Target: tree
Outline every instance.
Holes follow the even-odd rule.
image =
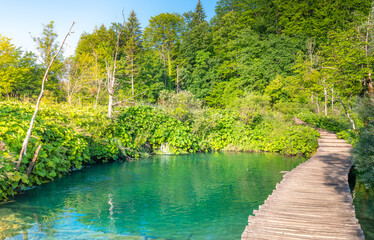
[[[278,18],[277,21],[282,28],[282,32],[290,36],[303,35],[309,37],[317,37],[317,39],[326,39],[328,32],[331,30],[337,31],[345,29],[354,22],[357,15],[367,15],[370,9],[371,4],[371,0],[341,0],[325,1],[326,0],[311,1],[313,2],[292,0],[291,1],[273,0],[277,13]]]
[[[74,60],[73,58],[69,58],[65,60],[64,66],[65,70],[65,75],[61,83],[62,84],[62,88],[65,92],[69,105],[72,105],[73,98],[81,91],[87,83],[88,76],[93,68],[90,68],[89,56],[86,54],[86,59],[79,61]]]
[[[202,50],[196,52],[196,54],[193,65],[188,65],[187,74],[188,74],[185,80],[182,84],[186,84],[184,88],[193,93],[197,97],[201,99],[205,99],[211,92],[213,87],[218,80],[218,76],[215,68],[218,63],[218,59],[210,52]]]
[[[138,73],[138,69],[135,63],[137,53],[140,51],[142,42],[141,38],[142,34],[140,27],[140,24],[138,20],[134,11],[132,11],[129,17],[125,27],[125,35],[127,39],[126,42],[125,49],[127,61],[127,71],[131,77],[131,81],[132,97],[136,96],[135,95],[134,84],[134,75]]]
[[[163,62],[160,58],[158,54],[153,51],[148,49],[148,50],[141,51],[138,55],[139,59],[139,67],[140,71],[139,72],[138,80],[135,84],[142,88],[142,92],[144,92],[143,98],[147,101],[153,103],[155,103],[157,100],[161,91],[161,90],[165,89],[164,80]]]
[[[178,56],[178,61],[184,64],[178,67],[185,70],[184,71],[185,80],[180,85],[194,94],[201,99],[204,99],[207,95],[210,89],[210,85],[214,80],[213,74],[211,74],[215,66],[214,65],[216,58],[214,58],[210,24],[206,20],[206,15],[201,3],[199,0],[194,11],[191,11],[184,14],[185,18],[186,29],[182,34],[182,41],[180,47],[180,52]]]
[[[0,90],[0,94],[4,94],[3,95],[11,93],[13,90],[17,80],[18,79],[22,78],[24,70],[19,68],[18,67],[20,61],[21,55],[21,51],[11,44],[10,39],[0,35],[0,80],[1,78],[0,86],[1,86]]]
[[[21,152],[20,150],[19,158],[17,162],[16,169],[17,170],[19,169],[22,162],[23,155],[26,155],[27,147],[32,131],[35,119],[39,110],[39,106],[44,93],[45,82],[47,81],[47,77],[52,66],[54,62],[62,50],[64,44],[68,36],[72,33],[71,31],[75,23],[73,22],[61,45],[60,46],[52,57],[50,62],[46,69],[42,82],[41,86],[41,90],[38,98],[36,104],[33,116],[32,117],[30,123],[29,128],[23,142]],[[41,144],[37,149],[37,153],[38,153],[41,147]],[[36,153],[34,159],[36,159],[37,155]]]
[[[342,97],[346,99],[350,99],[354,96],[357,96],[362,90],[361,80],[366,76],[361,65],[365,63],[365,53],[361,46],[358,33],[354,28],[348,29],[350,30],[337,32],[333,31],[329,33],[327,43],[321,47],[320,53],[321,59],[321,72],[330,83],[330,88],[333,84],[336,92]]]
[[[39,52],[40,59],[44,72],[48,67],[50,62],[53,57],[57,53],[59,44],[58,45],[57,38],[58,36],[54,29],[54,22],[52,21],[48,24],[43,26],[43,31],[40,37],[34,37],[33,39],[37,46],[36,47]],[[59,95],[58,90],[59,92],[59,80],[63,73],[63,57],[61,53],[55,60],[55,62],[50,70],[50,73],[46,85],[46,89],[52,91],[54,94]]]
[[[15,96],[19,96],[22,94],[33,94],[35,90],[37,81],[36,83],[35,79],[40,75],[40,69],[37,65],[35,56],[31,53],[27,53],[23,54],[21,50],[12,44],[10,39],[0,35],[0,94],[4,96],[11,94]]]
[[[365,53],[365,62],[363,66],[367,75],[363,81],[363,85],[364,91],[367,91],[370,96],[373,96],[374,92],[374,88],[372,76],[372,70],[374,63],[374,58],[373,54],[374,46],[374,6],[372,6],[372,8],[366,19],[364,20],[362,25],[360,26],[359,27],[360,37],[360,41],[363,42],[363,45]]]
[[[195,8],[195,10],[192,15],[191,26],[190,28],[192,29],[202,23],[206,22],[206,14],[204,9],[203,8],[202,4],[200,0],[198,0],[198,2]]]
[[[106,78],[106,63],[111,60],[114,49],[116,42],[116,33],[113,27],[108,29],[103,25],[99,27],[94,29],[93,33],[83,33],[78,43],[75,54],[74,61],[78,63],[78,66],[84,66],[87,64],[83,62],[90,62],[89,66],[91,70],[88,72],[91,74],[84,75],[88,78],[84,81],[87,82],[92,86],[90,92],[93,97],[94,95],[95,102],[94,107],[97,107],[104,83],[104,79]]]
[[[117,104],[116,102],[115,104],[115,95],[116,89],[118,86],[118,82],[116,77],[117,65],[117,60],[119,59],[120,43],[121,36],[123,33],[125,23],[125,19],[123,23],[118,29],[117,27],[117,38],[114,51],[111,55],[111,59],[108,59],[105,61],[106,65],[106,80],[108,95],[108,118],[112,118],[113,108],[113,106]]]
[[[219,0],[217,3],[215,11],[216,12],[216,16],[219,18],[227,14],[228,12],[239,11],[239,6],[240,0]]]
[[[167,75],[170,80],[172,77],[172,62],[174,58],[174,52],[180,42],[181,33],[183,28],[183,18],[180,14],[162,13],[151,18],[148,25],[145,29],[144,34],[145,46],[151,49],[153,49],[159,52],[164,62],[164,68],[168,64],[168,75],[165,74],[165,88],[168,85],[167,80]],[[171,88],[171,86],[168,87]]]

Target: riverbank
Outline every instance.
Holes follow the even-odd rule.
[[[51,181],[66,174],[73,169],[79,169],[85,165],[111,161],[123,161],[153,154],[159,150],[162,145],[167,143],[167,151],[172,154],[233,150],[237,151],[274,152],[291,155],[309,155],[316,149],[317,145],[318,132],[307,126],[299,126],[294,124],[292,120],[274,112],[251,112],[252,115],[243,115],[243,111],[207,109],[200,109],[182,116],[165,110],[157,106],[138,105],[118,109],[114,118],[109,120],[106,116],[104,108],[74,107],[63,105],[43,104],[38,115],[26,155],[22,161],[20,171],[14,171],[14,165],[20,151],[23,139],[33,112],[33,104],[7,101],[0,103],[0,140],[2,144],[0,153],[1,163],[0,198],[5,199],[17,193],[17,189],[29,187]],[[38,145],[42,145],[34,168],[31,174],[27,176],[27,169]]]

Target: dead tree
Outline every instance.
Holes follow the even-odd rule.
[[[186,74],[183,78],[180,79],[180,74],[181,76],[179,65],[177,65],[177,83],[176,92],[179,93],[179,83],[185,79],[186,78]]]
[[[125,23],[125,19],[123,23],[121,26],[121,28],[118,33],[117,36],[116,46],[114,56],[113,63],[110,63],[106,62],[106,66],[107,74],[106,72],[107,78],[107,89],[109,97],[108,100],[108,118],[112,117],[113,110],[113,106],[115,105],[114,99],[115,95],[115,90],[118,84],[116,78],[117,61],[119,49],[119,45],[121,34],[122,36],[123,28]]]
[[[85,85],[86,85],[84,81],[89,72],[87,64],[80,67],[84,70],[80,74],[79,71],[79,67],[78,63],[71,59],[70,59],[65,62],[65,67],[67,71],[66,70],[67,73],[63,82],[62,83],[62,89],[65,91],[69,105],[72,105],[72,101],[74,96],[82,90]]]
[[[44,89],[45,82],[47,81],[47,77],[52,66],[55,60],[60,53],[65,42],[68,36],[72,33],[71,31],[75,23],[76,22],[73,22],[69,30],[59,48],[57,53],[54,55],[45,72],[42,82],[41,91],[37,100],[35,110],[30,122],[29,128],[27,132],[26,136],[23,142],[22,148],[20,152],[19,158],[17,163],[16,170],[18,170],[20,166],[22,161],[23,155],[26,155],[27,147],[32,131],[36,116],[39,110],[39,106],[42,98],[43,97]]]

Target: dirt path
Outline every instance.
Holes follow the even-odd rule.
[[[250,216],[248,225],[242,235],[242,239],[342,239],[364,239],[363,233],[356,217],[348,184],[348,176],[351,166],[351,158],[350,151],[353,147],[344,140],[337,139],[335,134],[320,130],[321,137],[319,141],[318,153],[310,159],[285,175],[281,183],[277,184],[276,188],[263,205],[259,206],[259,210],[253,212],[255,216]]]

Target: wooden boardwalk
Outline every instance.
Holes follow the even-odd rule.
[[[335,134],[320,130],[321,136],[319,143],[318,153],[305,162],[286,174],[273,192],[259,209],[253,212],[255,216],[250,216],[248,225],[242,235],[242,240],[253,239],[317,239],[321,240],[326,239],[345,239],[349,240],[360,239],[364,239],[364,235],[356,217],[348,182],[348,174],[351,168],[350,151],[353,148],[343,140],[337,139]]]

